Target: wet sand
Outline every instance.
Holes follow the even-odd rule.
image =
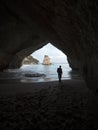
[[[91,90],[88,89],[84,81],[82,80],[64,80],[60,83],[57,81],[50,82],[32,83],[21,83],[19,82],[21,81],[13,79],[15,80],[0,80],[0,130],[30,130],[36,130],[34,129],[43,130],[91,130],[95,130],[97,126],[97,118],[95,121],[97,108],[96,106],[97,98],[95,101],[95,97]]]

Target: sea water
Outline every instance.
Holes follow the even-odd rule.
[[[24,70],[25,72],[25,70],[29,72],[27,73],[32,73],[30,72],[36,73],[45,74],[45,77],[41,77],[37,78],[39,77],[35,78],[37,77],[29,78],[30,81],[32,79],[33,82],[34,80],[37,81],[49,81],[58,80],[57,68],[61,65],[62,67],[63,72],[62,76],[62,80],[65,79],[70,79],[71,78],[69,74],[69,73],[71,70],[71,69],[68,64],[62,63],[62,64],[53,63],[55,64],[47,65],[40,64],[34,65],[23,65],[21,68],[22,72]]]
[[[79,77],[78,73],[72,73],[72,72],[71,68],[70,68],[68,63],[54,63],[50,65],[37,64],[23,65],[18,69],[9,69],[5,71],[6,72],[1,74],[0,79],[2,78],[11,79],[20,79],[21,82],[42,82],[53,81],[57,81],[58,79],[57,68],[61,65],[63,73],[62,76],[62,80],[68,79],[77,78]],[[39,74],[43,74],[46,76],[35,77],[37,76],[33,77],[35,76],[26,76],[26,74],[31,74],[29,75],[35,74],[37,73]]]

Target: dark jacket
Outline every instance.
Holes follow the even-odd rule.
[[[58,74],[62,74],[62,68],[58,67],[60,68],[57,68],[57,72]]]

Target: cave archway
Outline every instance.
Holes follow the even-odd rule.
[[[34,51],[43,46],[47,43],[49,42],[54,44],[54,45],[65,53],[66,51],[67,58],[72,68],[74,63],[75,64],[76,64],[83,74],[84,78],[86,82],[89,87],[95,90],[98,89],[98,39],[97,35],[98,19],[97,14],[98,10],[97,5],[97,0],[93,1],[85,0],[79,1],[65,0],[67,1],[60,0],[62,1],[56,0],[57,1],[49,0],[51,1],[37,0],[28,0],[28,2],[25,0],[24,1],[20,0],[15,1],[9,0],[10,1],[5,0],[4,1],[0,1],[0,11],[1,15],[0,26],[0,70],[2,70],[10,66],[14,68],[15,66],[19,67],[20,64],[22,59],[27,55],[29,55],[30,51],[32,50]]]
[[[18,117],[17,119],[18,113],[22,116],[21,121],[19,124],[19,128],[21,124],[24,128],[23,120],[26,124],[26,128],[28,128],[27,125],[28,124],[32,125],[33,118],[31,116],[38,121],[38,125],[40,125],[38,119],[42,115],[42,120],[44,116],[43,113],[43,108],[48,107],[47,102],[50,102],[49,112],[51,113],[51,106],[55,105],[56,101],[59,101],[53,109],[58,107],[58,110],[54,111],[56,115],[58,112],[58,118],[55,118],[53,110],[52,116],[49,115],[49,118],[53,116],[56,120],[56,122],[52,122],[52,124],[56,124],[58,119],[63,116],[60,121],[64,119],[62,123],[62,128],[66,128],[66,123],[64,118],[68,117],[67,123],[69,128],[69,124],[74,124],[75,121],[76,128],[84,129],[88,128],[93,129],[97,126],[98,130],[98,123],[96,119],[98,118],[98,0],[0,0],[0,71],[9,68],[19,68],[24,57],[29,55],[36,50],[40,48],[50,42],[51,43],[62,51],[67,55],[69,64],[72,69],[79,69],[85,80],[88,87],[87,89],[90,88],[96,95],[96,99],[90,100],[90,101],[94,103],[89,104],[89,108],[91,106],[92,111],[90,114],[90,110],[87,111],[88,107],[84,107],[88,105],[89,99],[85,100],[86,99],[84,98],[88,96],[90,99],[94,97],[95,98],[95,96],[91,97],[87,91],[87,95],[84,95],[83,96],[83,100],[81,99],[82,92],[77,94],[77,93],[70,94],[75,95],[79,95],[79,99],[75,98],[74,99],[72,95],[72,100],[76,102],[78,106],[75,105],[71,102],[70,97],[65,95],[62,88],[58,86],[58,90],[62,90],[59,92],[64,94],[64,96],[60,96],[58,92],[55,93],[55,88],[50,92],[57,94],[53,97],[48,91],[43,91],[45,94],[45,96],[42,95],[42,91],[40,91],[40,95],[37,96],[37,98],[32,98],[36,95],[27,96],[27,101],[23,93],[22,100],[24,101],[20,102],[21,98],[16,96],[15,100],[9,95],[7,99],[5,95],[3,100],[2,96],[1,98],[2,104],[0,104],[5,108],[1,114],[2,122],[3,126],[9,127],[12,126],[12,128],[17,127],[17,122],[19,122]],[[11,90],[12,94],[16,89],[20,91],[24,88],[19,86],[15,89],[12,81],[9,86],[6,82],[6,91],[6,92]],[[7,109],[15,101],[15,106],[11,109],[19,107],[19,112],[14,110],[12,113],[9,111],[9,113]],[[32,99],[34,99],[34,103],[38,106],[33,109],[38,108],[38,113],[32,113],[31,107],[35,106],[32,103]],[[54,97],[53,100],[49,100],[45,100],[45,103],[41,102],[46,96],[47,92],[49,93],[50,99]],[[71,105],[72,110],[71,112],[68,106],[64,108],[62,102],[67,102]],[[5,88],[1,80],[0,85],[1,90],[5,90]],[[42,126],[47,120],[48,126],[51,121],[51,119],[49,123],[48,118],[42,121]],[[11,124],[8,122],[15,118],[11,117],[12,114],[16,117]],[[31,121],[29,119],[25,120],[23,114],[26,114],[26,119],[30,115]],[[27,113],[27,108],[28,106],[30,111],[32,115]],[[77,114],[78,115],[72,114],[79,109],[76,108],[80,108]],[[62,111],[57,111],[62,109],[63,107],[65,117],[63,115]],[[18,99],[20,103],[24,103],[23,106],[21,104],[17,105]],[[84,117],[82,114],[81,107],[84,111]],[[27,89],[24,89],[27,93],[29,88],[27,85]],[[67,100],[59,100],[60,97],[65,99]],[[42,114],[39,107],[40,105],[42,109]],[[68,107],[68,114],[65,113]],[[59,108],[58,106],[61,101],[61,105]],[[88,119],[88,113],[91,116]],[[79,119],[79,125],[76,124]],[[27,107],[25,107],[26,104],[28,104]],[[24,113],[22,111],[24,107]],[[31,88],[33,88],[32,85],[31,83]],[[21,109],[22,115],[20,113]],[[6,113],[8,121],[6,118]],[[12,98],[13,100],[9,101]],[[41,105],[45,105],[42,107]],[[45,111],[49,109],[45,109]],[[70,115],[74,115],[71,117]],[[12,124],[14,121],[14,125]],[[74,128],[73,126],[70,128]],[[55,101],[56,96],[57,98]],[[7,107],[6,102],[8,105]],[[17,86],[17,84],[14,85]],[[31,101],[31,103],[28,102]]]
[[[37,80],[37,82],[42,81],[53,81],[58,80],[57,74],[57,70],[58,66],[62,66],[63,73],[62,77],[63,81],[65,79],[80,79],[80,77],[79,72],[75,71],[71,71],[73,70],[71,69],[67,60],[67,56],[60,50],[54,46],[50,43],[47,44],[41,48],[37,50],[30,55],[24,58],[22,62],[22,66],[19,68],[25,73],[29,75],[33,78],[33,76],[31,76],[34,72],[35,74],[37,73],[41,73],[46,75],[46,77],[42,79],[42,76],[41,79]],[[43,66],[43,61],[46,55],[47,56],[48,56],[49,61],[47,61],[46,65],[44,64]],[[32,82],[35,80],[30,80],[30,82]]]
[[[43,55],[47,54],[51,54],[49,55],[54,56],[55,59],[51,59],[54,60],[53,62],[61,63],[59,62],[63,63],[61,62],[66,63],[67,61],[72,70],[79,70],[79,64],[78,66],[77,62],[72,62],[72,64],[69,58],[68,58],[66,54],[65,54],[59,49],[50,43],[47,44],[46,42],[45,46],[40,46],[42,47],[37,49],[39,50],[36,50],[32,51],[33,49],[33,47],[32,47],[25,49],[22,50],[16,54],[12,61],[9,65],[8,68],[12,69],[16,68],[14,69],[21,67],[22,65],[23,58],[24,60],[25,58],[26,57],[30,55],[33,56],[33,53],[36,53],[36,51],[39,51],[40,54],[39,54],[42,61],[42,56],[41,55],[45,56]],[[48,47],[47,50],[45,47],[43,50],[43,47],[44,47],[47,46],[51,47],[49,51]],[[37,48],[36,45],[35,47]],[[42,52],[41,50],[42,48]]]

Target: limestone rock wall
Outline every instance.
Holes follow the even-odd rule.
[[[30,53],[31,53],[31,49],[29,48],[32,48],[32,52],[38,49],[43,46],[49,42],[56,46],[58,48],[62,50],[68,57],[70,65],[72,68],[76,67],[80,69],[83,74],[84,78],[86,81],[88,86],[95,90],[98,89],[98,33],[98,4],[97,0],[56,0],[23,0],[1,0],[0,3],[0,69],[2,70],[10,66],[15,68],[20,66],[23,59],[25,57]]]

